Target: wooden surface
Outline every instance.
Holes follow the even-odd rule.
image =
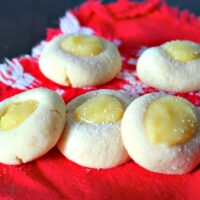
[[[5,57],[10,58],[15,57],[22,54],[30,53],[31,47],[44,38],[45,32],[45,28],[49,26],[52,27],[57,27],[59,17],[63,16],[66,10],[74,7],[84,2],[83,0],[20,0],[16,1],[10,0],[0,0],[0,62],[2,62]],[[181,9],[189,9],[192,13],[193,11],[196,15],[200,15],[200,0],[167,0],[167,3],[172,6],[177,6]],[[106,2],[112,2],[108,0]]]

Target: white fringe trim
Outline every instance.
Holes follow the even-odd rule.
[[[78,20],[74,15],[67,11],[64,17],[60,18],[60,27],[61,31],[65,34],[76,34],[74,33],[81,34],[91,35],[95,32],[92,29],[87,27],[81,26]]]
[[[34,58],[39,58],[47,43],[47,42],[43,40],[43,42],[42,40],[39,44],[32,48],[31,56]]]
[[[34,77],[28,73],[25,73],[21,64],[17,59],[13,59],[11,62],[9,59],[5,59],[5,63],[4,64],[0,64],[0,81],[6,85],[23,90],[26,90],[31,89],[38,86],[41,82]]]
[[[133,72],[128,71],[130,70],[125,70],[121,72],[120,72],[117,77],[119,79],[121,79],[127,81],[127,84],[124,84],[122,89],[124,90],[130,95],[134,97],[136,97],[142,94],[144,94],[144,89],[148,87],[148,86],[144,84],[137,80],[136,72],[135,71]]]

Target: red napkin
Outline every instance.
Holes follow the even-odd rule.
[[[6,60],[0,67],[0,99],[2,100],[15,94],[37,87],[46,87],[54,90],[62,96],[66,102],[83,93],[92,90],[103,88],[119,89],[127,91],[131,95],[138,96],[158,90],[141,83],[135,72],[135,64],[138,57],[144,49],[152,46],[159,45],[167,41],[175,39],[187,39],[200,43],[200,19],[187,11],[180,12],[175,8],[170,8],[164,3],[162,3],[158,0],[151,0],[141,3],[131,2],[124,0],[104,5],[97,1],[89,1],[85,3],[78,8],[67,12],[65,16],[60,19],[60,27],[56,29],[48,28],[46,39],[33,48],[32,55],[27,55],[16,58],[12,60]],[[90,169],[82,167],[68,160],[60,154],[58,150],[54,147],[49,153],[37,160],[20,166],[9,166],[0,164],[0,199],[78,199],[96,200],[129,199],[144,200],[198,200],[200,195],[200,169],[196,168],[193,172],[185,175],[163,175],[150,172],[142,168],[132,161],[116,168],[103,170]],[[116,78],[107,84],[100,87],[89,87],[80,89],[60,86],[52,82],[43,76],[39,70],[38,65],[38,59],[45,45],[54,37],[63,33],[67,34],[74,33],[81,33],[97,35],[106,38],[116,44],[119,49],[123,59],[123,68]],[[172,93],[175,95],[181,96],[189,100],[197,106],[200,106],[200,92],[192,92],[188,93]]]

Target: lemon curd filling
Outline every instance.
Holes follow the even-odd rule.
[[[174,40],[176,41],[167,42],[161,46],[164,52],[171,57],[176,60],[182,62],[188,62],[193,60],[196,59],[200,58],[200,45],[196,43],[190,41],[186,41]]]
[[[35,111],[38,106],[38,102],[34,100],[26,100],[28,101],[24,101],[10,104],[0,111],[0,130],[2,130],[6,131],[14,128],[18,126]]]
[[[79,35],[73,35],[66,38],[61,41],[60,46],[65,52],[80,56],[93,56],[98,54],[102,52],[104,48],[101,39],[93,36]]]
[[[115,97],[108,95],[103,95],[101,96],[97,96],[90,99],[89,99],[78,107],[76,109],[74,112],[74,118],[75,120],[89,123],[115,123],[121,120],[122,116],[123,116],[124,110],[123,106],[119,100]]]
[[[168,146],[172,146],[176,145],[183,144],[190,140],[194,134],[197,126],[197,118],[196,113],[192,104],[185,100],[177,97],[167,96],[154,101],[150,104],[146,113],[144,121],[146,136],[149,142],[156,145],[159,144],[163,144]]]

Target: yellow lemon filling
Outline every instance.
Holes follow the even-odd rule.
[[[189,41],[183,41],[177,40],[175,41],[167,42],[161,46],[164,52],[171,57],[176,60],[182,62],[188,62],[193,60],[196,59],[200,58],[200,45],[196,43]]]
[[[116,98],[112,96],[108,95],[104,95],[100,96],[97,96],[90,99],[85,102],[78,107],[76,109],[74,112],[74,119],[80,121],[88,123],[115,123],[121,120],[122,116],[123,116],[124,110],[123,106],[120,101]]]
[[[100,38],[94,37],[95,36],[77,35],[72,35],[62,40],[60,44],[61,47],[65,52],[80,56],[93,56],[98,54],[102,52],[104,48],[103,44]]]
[[[2,130],[6,131],[14,128],[18,126],[35,111],[38,106],[38,102],[34,100],[29,100],[21,102],[15,103],[14,103],[7,105],[4,109],[0,111],[0,130]]]
[[[192,104],[185,100],[177,97],[168,96],[166,97],[162,97],[159,99],[152,102],[148,108],[146,113],[144,122],[146,135],[147,139],[153,144],[163,144],[168,146],[172,146],[181,144],[185,143],[191,139],[195,132],[197,125],[197,118],[195,110]]]

